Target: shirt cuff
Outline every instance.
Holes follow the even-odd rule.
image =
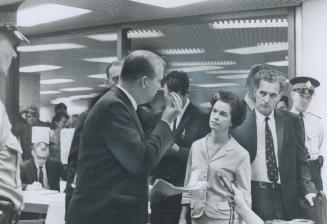
[[[167,121],[163,119],[160,119],[167,124],[169,126],[170,130],[173,130],[172,123],[170,123]]]

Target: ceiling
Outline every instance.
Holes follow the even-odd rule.
[[[282,8],[299,4],[301,0],[210,0],[200,3],[172,9],[167,9],[124,0],[27,0],[22,4],[21,9],[27,8],[45,3],[53,3],[77,7],[92,10],[92,12],[81,16],[56,22],[30,27],[21,27],[21,31],[32,39],[32,44],[61,43],[74,43],[86,46],[85,48],[66,50],[21,53],[21,67],[38,64],[58,65],[63,67],[56,70],[41,72],[41,80],[59,78],[73,79],[75,82],[52,85],[41,85],[41,90],[59,90],[63,88],[78,87],[91,87],[93,90],[78,92],[66,92],[62,91],[58,94],[48,95],[41,95],[41,106],[49,106],[54,99],[76,95],[87,94],[101,91],[102,79],[89,78],[88,75],[104,73],[108,63],[91,62],[83,61],[84,58],[117,56],[117,41],[98,41],[85,37],[90,33],[101,33],[114,32],[120,27],[131,27],[135,29],[145,28],[159,30],[163,33],[165,37],[153,38],[131,39],[131,50],[140,49],[147,49],[160,54],[158,49],[195,48],[202,48],[206,53],[182,55],[162,55],[168,65],[168,69],[186,68],[191,66],[175,66],[175,63],[185,62],[224,61],[231,61],[236,63],[231,65],[223,65],[221,71],[232,70],[245,70],[240,73],[245,74],[252,64],[286,60],[288,52],[286,49],[279,51],[244,55],[224,52],[225,50],[257,45],[259,43],[276,43],[288,41],[288,31],[287,27],[237,29],[213,29],[208,23],[222,15],[238,19],[241,11],[256,10],[241,17],[250,18],[259,16],[263,19],[280,18],[287,18],[287,10],[262,16],[259,12],[272,8]],[[228,89],[240,95],[244,94],[245,79],[227,79],[217,78],[218,75],[233,75],[233,73],[209,74],[204,71],[188,72],[191,82],[191,100],[199,104],[208,101],[213,92],[219,89]],[[236,83],[233,87],[199,87],[198,84],[214,84],[217,83]],[[282,66],[277,68],[287,73],[287,66]]]

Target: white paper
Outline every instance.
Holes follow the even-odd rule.
[[[60,146],[61,160],[62,164],[67,164],[68,162],[68,157],[72,142],[72,141],[74,134],[75,129],[73,128],[62,128],[60,134]]]
[[[32,127],[32,140],[31,138],[32,143],[44,142],[45,143],[49,144],[50,136],[50,128],[48,127],[43,127],[36,126]]]

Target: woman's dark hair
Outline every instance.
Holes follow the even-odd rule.
[[[221,101],[230,105],[231,109],[231,116],[232,128],[234,128],[241,124],[244,120],[246,116],[247,111],[245,102],[239,99],[236,95],[231,92],[223,91],[219,91],[212,97],[211,102],[211,103],[212,108],[217,101]]]
[[[69,115],[67,115],[67,114],[63,112],[60,112],[56,114],[55,115],[52,119],[52,128],[55,129],[57,128],[56,122],[60,122],[62,118],[66,118],[67,121],[69,119]]]

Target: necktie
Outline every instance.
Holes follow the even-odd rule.
[[[304,133],[305,133],[305,129],[304,122],[303,118],[304,116],[302,112],[299,113],[299,114],[302,125]]]
[[[43,179],[43,174],[44,176],[43,172],[43,168],[41,165],[39,168],[39,174],[38,183],[39,181],[42,185],[43,186],[44,186]]]
[[[278,169],[277,164],[274,147],[274,144],[271,131],[269,126],[268,123],[269,117],[266,117],[265,120],[265,134],[266,162],[268,179],[272,182],[275,183],[278,181]]]

